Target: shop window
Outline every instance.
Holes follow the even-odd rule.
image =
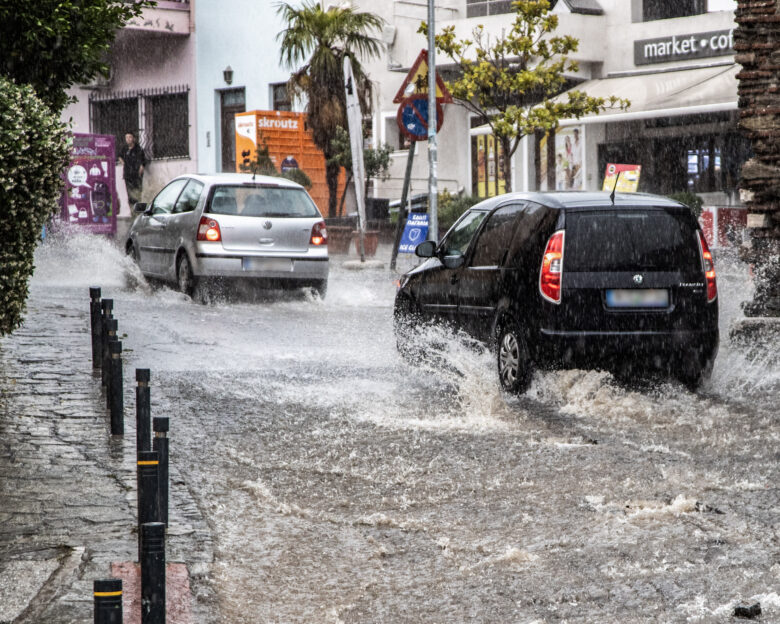
[[[117,155],[123,146],[125,133],[132,131],[136,133],[139,143],[149,158],[189,158],[189,88],[179,87],[119,93],[109,93],[91,94],[90,99],[90,131],[99,134],[110,134],[116,137]]]
[[[481,198],[492,197],[506,192],[506,178],[504,170],[502,146],[492,134],[480,134],[471,138],[472,167],[472,194]]]
[[[292,103],[286,83],[271,84],[272,96],[272,110],[281,111],[292,111]]]
[[[643,0],[642,9],[642,17],[643,21],[649,21],[690,16],[702,14],[707,12],[707,0]]]

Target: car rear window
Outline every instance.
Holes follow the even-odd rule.
[[[207,212],[214,214],[221,214],[251,217],[276,217],[305,218],[320,217],[320,213],[308,194],[305,190],[297,188],[291,188],[263,185],[218,185],[213,188]]]
[[[683,210],[659,208],[632,208],[627,210],[572,211],[566,214],[566,226],[564,260],[564,270],[582,272],[652,270],[661,271],[694,270],[701,268],[695,225],[690,214]]]

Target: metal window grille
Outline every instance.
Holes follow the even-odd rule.
[[[467,17],[481,17],[489,15],[496,15],[516,12],[512,4],[512,0],[467,0]]]
[[[114,135],[117,139],[117,155],[125,143],[124,136],[127,132],[135,132],[139,143],[148,157],[152,159],[189,157],[189,88],[185,86],[159,88],[127,92],[116,92],[94,93],[90,95],[90,130],[95,133]]]

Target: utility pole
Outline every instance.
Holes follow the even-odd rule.
[[[429,199],[428,203],[429,225],[429,239],[438,242],[437,185],[437,143],[436,130],[437,126],[436,93],[435,26],[435,15],[434,0],[428,0],[428,130],[429,181]]]

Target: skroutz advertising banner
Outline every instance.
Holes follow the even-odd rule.
[[[322,153],[313,142],[310,132],[306,130],[306,114],[286,111],[265,111],[257,110],[235,114],[236,158],[236,171],[247,172],[250,164],[255,161],[257,148],[265,145],[268,149],[269,156],[279,173],[292,168],[299,168],[311,179],[312,185],[309,193],[323,215],[328,217],[328,192],[325,169],[325,160]],[[339,198],[345,186],[343,172],[339,181]]]
[[[119,206],[116,190],[116,162],[115,137],[110,135],[83,134],[77,133],[73,135],[73,144],[68,167],[65,173],[65,189],[61,202],[61,222],[97,234],[116,235],[117,223],[116,219]]]
[[[622,164],[608,163],[606,167],[605,176],[602,190],[611,192],[613,189],[617,192],[637,192],[641,170],[641,166],[634,164]]]

